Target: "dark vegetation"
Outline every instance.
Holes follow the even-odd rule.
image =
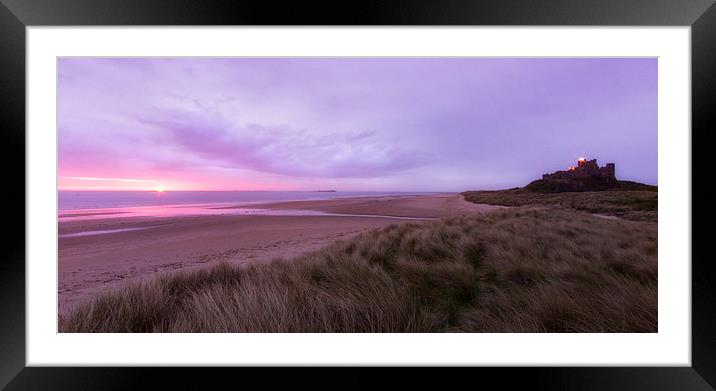
[[[469,215],[418,223],[403,223],[372,231],[289,261],[283,260],[243,267],[221,264],[199,270],[179,272],[141,281],[131,282],[103,293],[59,318],[60,332],[657,332],[657,225],[650,223],[605,219],[585,213],[555,208],[521,207],[480,215]],[[639,194],[632,211],[651,210],[650,197]],[[518,204],[525,195],[515,195],[514,202]],[[568,202],[588,202],[579,197]]]
[[[529,191],[525,187],[505,190],[493,191],[469,191],[462,193],[466,200],[475,203],[508,206],[525,206],[529,205],[556,206],[597,214],[619,217],[628,220],[657,222],[658,192],[649,190],[619,190],[580,192],[560,192],[554,193]]]
[[[545,193],[582,192],[593,191],[657,191],[657,187],[655,186],[629,181],[612,180],[598,177],[585,176],[587,177],[578,177],[561,180],[545,179],[536,180],[525,186],[524,190],[532,192]]]

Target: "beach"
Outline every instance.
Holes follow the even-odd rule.
[[[659,333],[659,296],[665,296],[659,280],[659,220],[658,88],[659,64],[656,58],[210,58],[137,58],[62,58],[56,61],[56,135],[51,153],[54,180],[28,181],[27,225],[29,307],[40,308],[41,300],[57,298],[57,333]],[[39,267],[58,280],[36,291]],[[371,347],[363,362],[385,362],[385,353]],[[408,360],[418,364],[433,360],[417,347]],[[688,250],[677,260],[669,249],[667,264],[688,264]],[[261,361],[261,355],[246,351],[244,356]],[[661,206],[680,207],[662,197]],[[193,361],[177,354],[176,363]],[[47,320],[32,313],[33,323]],[[89,354],[106,350],[97,344]]]
[[[90,218],[59,222],[59,281],[58,286],[59,310],[63,312],[100,291],[128,280],[149,277],[161,273],[224,261],[236,264],[270,261],[275,258],[288,259],[303,253],[319,249],[336,240],[346,239],[371,229],[418,220],[490,211],[500,207],[469,203],[456,193],[446,195],[365,197],[216,206],[211,208],[218,214],[198,215],[127,216],[113,212],[104,216],[88,213]],[[252,210],[252,214],[231,214],[243,209]]]

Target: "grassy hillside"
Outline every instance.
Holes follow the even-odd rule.
[[[59,319],[60,332],[495,332],[657,332],[657,224],[597,218],[586,213],[546,208],[514,208],[483,215],[464,216],[419,223],[404,223],[366,233],[287,262],[283,260],[244,267],[221,265],[190,272],[181,272],[123,285],[98,297]]]
[[[546,193],[581,192],[590,191],[657,191],[658,187],[630,181],[609,180],[597,177],[577,177],[568,179],[550,179],[546,180],[542,179],[534,181],[525,186],[525,190],[533,192]]]
[[[494,191],[469,191],[462,193],[466,200],[474,203],[509,206],[525,206],[529,205],[556,206],[592,213],[614,216],[629,220],[657,222],[658,192],[654,191],[634,191],[622,190],[587,192],[548,193],[532,192],[522,188],[506,190]]]

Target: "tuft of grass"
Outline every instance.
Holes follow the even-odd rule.
[[[657,224],[603,219],[579,212],[548,208],[514,208],[486,214],[454,217],[426,222],[397,224],[363,234],[291,260],[280,260],[243,267],[220,264],[193,271],[181,271],[145,280],[130,282],[105,292],[59,318],[59,332],[657,332]]]
[[[527,206],[531,205],[552,206],[558,206],[591,213],[608,215],[634,221],[645,221],[656,222],[658,209],[658,191],[642,191],[620,190],[580,192],[547,193],[533,192],[520,188],[506,190],[490,191],[469,191],[461,193],[467,201],[475,203],[508,206]]]

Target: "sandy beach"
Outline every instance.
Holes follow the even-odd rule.
[[[184,268],[191,268],[218,261],[227,261],[233,263],[260,262],[279,257],[288,258],[320,248],[335,240],[344,239],[374,228],[414,221],[406,218],[433,218],[459,214],[485,212],[497,207],[468,203],[458,195],[356,198],[315,201],[283,202],[250,206],[274,210],[309,210],[323,212],[327,215],[286,216],[276,215],[221,215],[161,217],[131,217],[111,216],[106,218],[60,222],[59,228],[59,307],[62,312],[100,290],[126,280]],[[402,218],[376,216],[394,216]]]
[[[467,202],[459,195],[451,194],[450,195],[416,196],[359,197],[329,200],[281,202],[266,204],[255,204],[251,207],[279,210],[312,210],[335,214],[368,215],[417,218],[435,218],[466,213],[479,212],[494,209],[494,206],[482,205]],[[224,209],[241,208],[241,205],[220,207]]]

